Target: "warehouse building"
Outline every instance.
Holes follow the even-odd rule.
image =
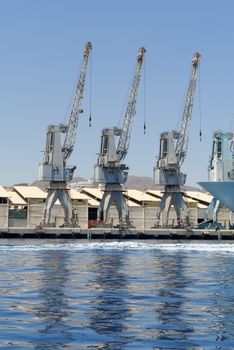
[[[42,222],[44,205],[47,193],[36,186],[17,185],[6,189],[0,186],[0,224],[1,228],[14,227],[23,227],[34,228],[39,226]],[[124,192],[124,196],[129,209],[129,219],[133,227],[142,230],[150,229],[158,226],[157,217],[159,207],[163,192],[159,190],[148,190],[144,192],[132,189],[129,189]],[[69,190],[69,194],[73,204],[74,214],[73,212],[74,221],[74,225],[84,229],[94,226],[97,222],[97,212],[103,193],[100,188],[85,187],[78,191],[74,189]],[[196,227],[198,223],[202,222],[207,214],[207,208],[213,197],[209,194],[198,191],[186,191],[182,194],[189,210],[189,217],[191,225]],[[63,226],[64,220],[64,212],[58,200],[52,211],[51,220],[52,226],[59,227]],[[233,225],[234,221],[234,214],[226,208],[222,208],[218,215],[218,222],[225,226]],[[114,226],[118,225],[118,214],[115,206],[111,206],[109,213],[109,224]],[[176,225],[176,213],[172,206],[169,216],[169,223],[172,227]]]

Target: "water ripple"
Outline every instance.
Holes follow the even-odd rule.
[[[108,350],[133,349],[175,349],[179,350],[218,349],[226,350],[234,348],[234,288],[233,249],[230,243],[202,243],[122,242],[69,242],[53,241],[34,242],[30,241],[2,241],[0,245],[0,348],[48,350],[67,349],[104,349]]]
[[[172,241],[168,243],[164,243],[161,241],[145,241],[141,242],[137,241],[91,241],[83,240],[85,241],[55,240],[45,242],[40,240],[35,240],[31,241],[29,240],[27,244],[13,240],[9,240],[7,245],[3,243],[7,240],[0,240],[0,251],[23,251],[21,252],[30,251],[53,250],[84,251],[101,249],[110,250],[154,250],[177,251],[191,251],[225,253],[234,253],[234,245],[232,241],[224,243],[220,241],[214,243],[193,241],[193,242],[181,242]]]

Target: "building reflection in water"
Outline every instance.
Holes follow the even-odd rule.
[[[39,340],[35,346],[36,350],[42,350],[60,349],[64,347],[69,343],[74,340],[71,332],[69,329],[69,325],[66,321],[66,318],[71,311],[67,302],[65,289],[69,274],[69,271],[66,266],[67,262],[67,252],[59,250],[53,250],[49,251],[41,251],[41,258],[42,262],[40,266],[41,271],[41,279],[38,286],[39,292],[39,299],[40,303],[35,312],[36,316],[41,320],[41,327],[39,331]]]
[[[99,250],[94,256],[94,280],[90,285],[91,289],[95,290],[96,298],[92,310],[92,314],[90,318],[90,326],[99,336],[99,338],[103,340],[101,344],[95,344],[98,348],[115,350],[124,348],[124,346],[128,343],[128,339],[125,334],[127,328],[126,325],[125,320],[130,317],[130,311],[126,305],[126,301],[128,298],[127,283],[126,276],[124,272],[125,268],[123,262],[126,258],[124,252],[113,252],[103,251]]]

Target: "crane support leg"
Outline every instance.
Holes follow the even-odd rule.
[[[54,206],[57,199],[55,195],[54,191],[49,191],[47,195],[46,201],[44,206],[43,223],[47,225],[48,224],[50,223],[51,215],[51,211]]]
[[[107,221],[109,209],[112,203],[112,198],[109,192],[104,192],[98,211],[98,220],[104,219],[102,220],[104,221],[102,222],[107,223]]]
[[[176,212],[177,218],[177,222],[178,226],[188,226],[189,224],[188,209],[185,203],[181,192],[175,192],[177,193],[173,193],[173,203]]]
[[[43,222],[46,226],[50,224],[51,216],[51,212],[57,200],[59,200],[64,211],[64,224],[68,224],[71,222],[72,218],[72,204],[68,193],[68,189],[66,188],[52,188],[55,186],[51,186],[49,189],[44,208],[44,213],[43,218],[44,218]]]
[[[123,192],[121,188],[119,190],[117,189],[105,189],[104,192],[98,211],[98,217],[99,221],[103,215],[103,219],[104,223],[107,223],[109,217],[108,213],[109,213],[110,206],[113,204],[115,205],[118,212],[119,220],[120,224],[124,223],[128,224],[128,210],[125,199],[123,195]]]
[[[171,196],[169,196],[165,193],[162,198],[160,203],[159,210],[157,217],[158,225],[160,221],[160,218],[162,218],[162,226],[167,225],[168,225],[169,209],[170,211],[171,205]]]
[[[58,198],[63,208],[64,212],[64,219],[65,223],[70,223],[72,218],[72,206],[70,198],[68,192],[68,190],[58,190]]]
[[[215,199],[214,204],[213,218],[213,222],[216,223],[217,223],[218,218],[218,214],[221,208],[221,204],[220,201]]]
[[[177,221],[177,225],[180,226],[186,224],[187,226],[189,222],[188,217],[188,211],[187,207],[185,203],[181,192],[164,192],[164,194],[161,200],[159,210],[157,217],[157,219],[158,225],[161,217],[162,226],[167,226],[169,222],[169,213],[172,206],[174,206],[175,211],[176,213]]]

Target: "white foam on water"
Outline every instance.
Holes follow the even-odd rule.
[[[52,242],[48,243],[44,242],[37,243],[39,242],[24,244],[7,244],[0,244],[0,251],[31,251],[54,250],[79,251],[87,251],[100,249],[109,250],[135,250],[139,251],[150,250],[181,251],[190,251],[224,253],[234,253],[234,243],[223,243],[219,241],[215,243],[199,242],[190,243],[182,242],[181,243],[175,242],[168,243],[158,242],[147,242],[125,241],[126,242],[114,241],[109,242],[103,241],[105,242],[79,242],[65,243]]]

